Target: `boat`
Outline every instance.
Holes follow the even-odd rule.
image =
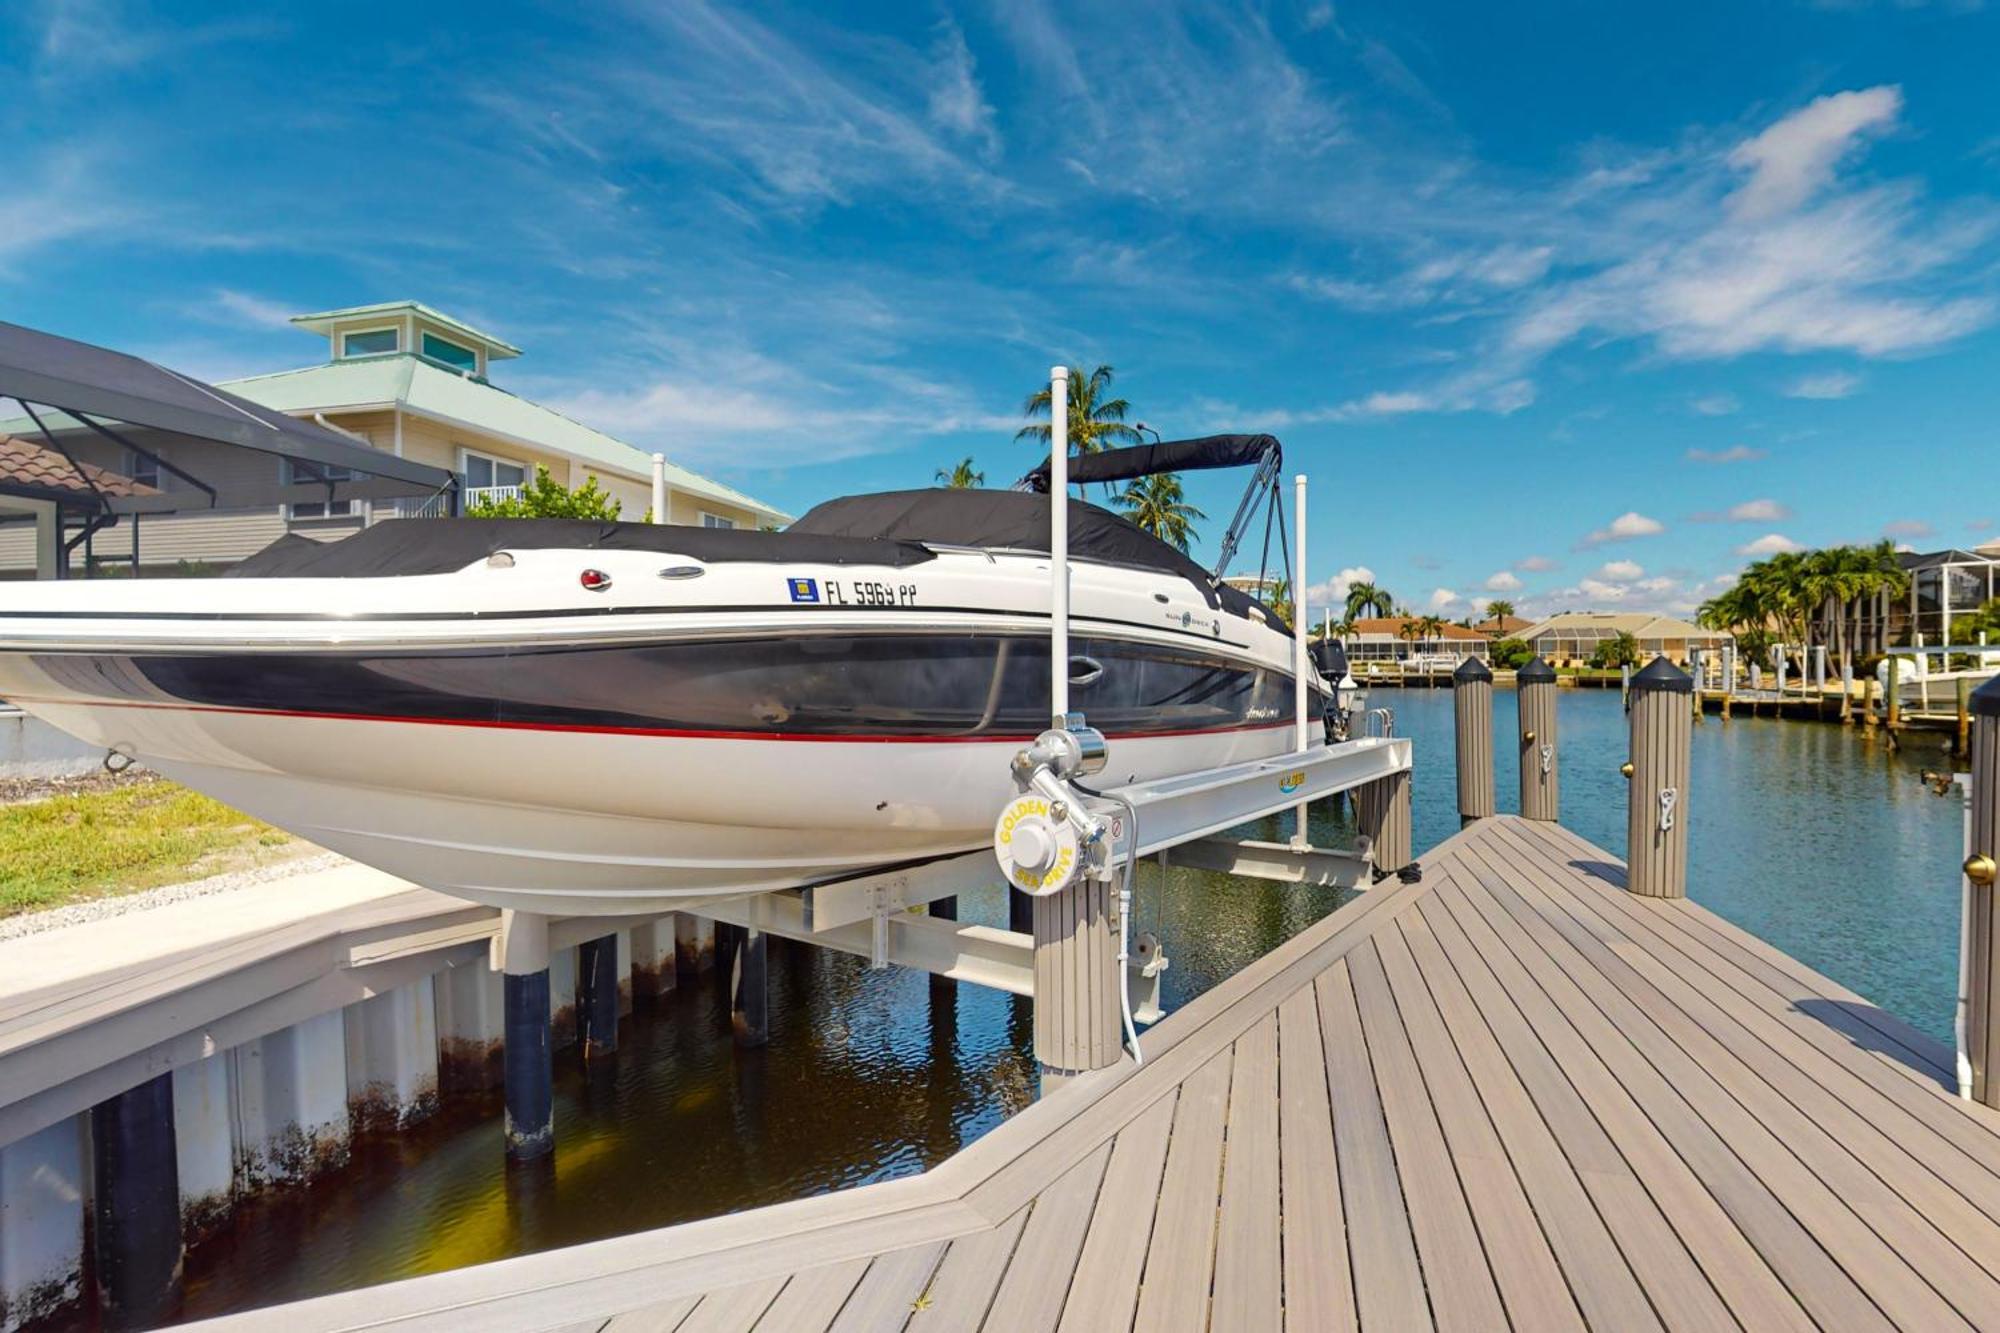
[[[564,915],[659,913],[700,898],[814,885],[990,846],[995,813],[1016,794],[1007,760],[1050,723],[1049,497],[1046,464],[1011,491],[928,489],[829,500],[780,533],[554,520],[386,520],[333,543],[289,535],[216,579],[100,580],[10,585],[0,591],[0,696],[105,751],[111,764],[139,763],[317,844],[427,887],[493,906]],[[1153,780],[1294,750],[1293,637],[1270,611],[1182,553],[1099,506],[1069,498],[1072,619],[1068,675],[1073,703],[1111,742],[1106,784]],[[1091,483],[1196,467],[1254,465],[1256,474],[1223,546],[1226,565],[1261,498],[1275,505],[1280,447],[1270,436],[1216,436],[1080,457],[1071,479]]]

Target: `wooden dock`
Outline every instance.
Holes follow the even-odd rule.
[[[1622,866],[1558,826],[1502,817],[1481,821],[1429,853],[1420,884],[1384,883],[1173,1015],[1146,1037],[1147,1060],[1080,1077],[925,1175],[232,1318],[227,1326],[570,1329],[609,1333],[721,1330],[1341,1329],[1940,1329],[2000,1326],[2000,1114],[1949,1096],[1951,1054],[1938,1043],[1689,901],[1641,899],[1622,890]]]

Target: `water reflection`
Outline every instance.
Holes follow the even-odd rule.
[[[253,1202],[189,1257],[189,1318],[210,1315],[686,1221],[912,1173],[935,1164],[1028,1104],[1033,1095],[1031,1007],[1017,998],[771,940],[769,1046],[743,1051],[732,1044],[725,988],[705,976],[623,1023],[617,1055],[586,1072],[573,1049],[558,1053],[556,1158],[537,1173],[505,1172],[497,1104],[460,1104],[414,1131],[360,1145],[352,1167],[313,1189]],[[1914,775],[1939,757],[1923,739],[1898,757],[1842,728],[1741,718],[1697,729],[1690,786],[1691,884],[1698,900],[1946,1040],[1956,958],[1959,804],[1929,796]],[[1171,960],[1163,988],[1170,1013],[1336,907],[1334,892],[1145,866],[1140,877],[1134,929],[1157,931]],[[1561,698],[1564,821],[1585,838],[1623,855],[1625,721],[1616,692],[1578,692]],[[1416,745],[1415,842],[1421,850],[1456,831],[1448,691],[1380,692]],[[1495,694],[1501,809],[1515,809],[1514,697]],[[1344,804],[1315,811],[1314,840],[1349,841],[1353,820]],[[962,900],[962,919],[1004,926],[1004,904],[996,892]],[[1288,815],[1246,832],[1278,839],[1289,834]]]

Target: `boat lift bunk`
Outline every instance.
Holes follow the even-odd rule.
[[[1394,718],[1382,709],[1368,715],[1370,733],[1347,739],[1354,696],[1340,690],[1334,717],[1312,718],[1311,659],[1303,615],[1294,615],[1295,746],[1288,754],[1158,780],[1102,789],[1086,784],[1106,763],[1108,742],[1070,708],[1065,673],[1051,673],[1051,728],[1012,760],[1020,795],[997,814],[994,848],[821,885],[705,904],[699,911],[713,919],[868,957],[875,967],[902,965],[1023,995],[1034,995],[1034,939],[1020,932],[932,917],[922,911],[928,904],[1004,880],[1012,889],[1038,897],[1056,894],[1084,876],[1125,885],[1118,913],[1121,936],[1130,928],[1132,872],[1143,858],[1274,881],[1363,889],[1379,878],[1366,844],[1354,850],[1313,847],[1307,836],[1307,804],[1405,773],[1413,766],[1411,741],[1392,734]],[[1250,465],[1256,468],[1211,578],[1217,587],[1261,499],[1282,523],[1279,442],[1266,434],[1165,442],[1067,459],[1065,371],[1052,370],[1052,450],[1049,460],[1023,479],[1022,488],[1060,494],[1072,483],[1125,481],[1164,471]],[[1131,1019],[1149,1023],[1164,1015],[1159,996],[1167,961],[1155,939],[1120,945]],[[1051,662],[1069,658],[1067,505],[1051,505]],[[1295,812],[1295,833],[1284,843],[1231,837],[1230,829],[1288,810]],[[1306,477],[1296,476],[1293,588],[1305,586]]]

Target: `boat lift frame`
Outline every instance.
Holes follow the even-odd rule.
[[[1376,878],[1365,851],[1313,847],[1307,835],[1307,805],[1411,770],[1412,742],[1383,733],[1330,744],[1313,744],[1306,617],[1294,615],[1295,749],[1286,754],[1086,794],[1082,802],[1112,830],[1096,875],[1114,877],[1131,857],[1158,859],[1163,871],[1170,857],[1189,867],[1289,883],[1363,890]],[[865,957],[875,967],[904,966],[1025,996],[1034,995],[1034,939],[1030,934],[933,917],[923,910],[932,902],[1007,882],[992,849],[799,889],[705,903],[699,912],[716,920]],[[1051,371],[1051,662],[1068,660],[1067,373],[1059,366]],[[1167,963],[1155,944],[1136,950],[1127,965],[1139,1022],[1160,1018],[1160,977]],[[1290,809],[1296,813],[1293,836],[1284,843],[1227,836],[1230,829]],[[1306,588],[1306,477],[1294,478],[1296,517],[1292,586]],[[1051,715],[1060,726],[1069,715],[1068,679],[1060,670],[1051,672]],[[1139,828],[1136,848],[1122,815],[1129,807]]]

